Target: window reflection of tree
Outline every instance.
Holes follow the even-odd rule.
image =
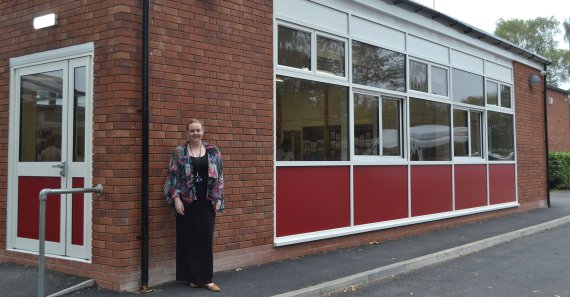
[[[353,61],[353,83],[399,91],[405,91],[405,73],[406,69],[405,60],[405,55],[400,53],[356,41],[352,41]]]
[[[310,70],[311,60],[311,33],[296,30],[281,26],[278,26],[278,64],[303,69]]]
[[[317,36],[317,70],[327,73],[339,76],[345,76],[345,43],[342,41],[333,40],[325,37]]]
[[[428,92],[427,71],[427,64],[414,61],[410,61],[410,89],[423,92]]]

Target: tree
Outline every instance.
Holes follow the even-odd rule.
[[[565,40],[569,45],[570,48],[570,17],[567,22],[566,19],[563,23],[564,30],[565,30],[564,34],[564,38]]]
[[[560,23],[552,16],[547,18],[543,17],[527,20],[517,19],[505,20],[501,18],[497,22],[497,26],[494,34],[507,40],[520,47],[542,56],[553,63],[548,66],[546,79],[549,85],[557,87],[561,84],[570,79],[570,50],[560,49],[556,40],[555,36],[561,32],[559,28]],[[565,27],[567,34],[569,30]],[[569,35],[565,35],[567,39]]]

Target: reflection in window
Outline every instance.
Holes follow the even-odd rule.
[[[510,87],[505,85],[501,85],[501,91],[500,95],[501,107],[507,108],[511,108],[511,89]]]
[[[281,65],[307,70],[311,70],[311,33],[301,31],[281,26],[278,26],[278,64]]]
[[[358,84],[381,88],[398,91],[405,91],[406,75],[405,55],[400,53],[352,40],[352,53],[353,61],[352,70],[353,82]]]
[[[317,71],[323,73],[330,74],[343,77],[345,76],[345,42],[331,39],[319,36],[317,38]]]
[[[488,119],[488,122],[489,160],[515,160],[514,151],[514,138],[513,115],[502,113],[489,111],[487,115]]]
[[[387,156],[402,156],[401,147],[401,123],[402,119],[401,100],[395,99],[383,98],[382,103],[382,155]]]
[[[487,80],[486,84],[487,104],[490,105],[498,106],[498,84],[494,82],[488,81]]]
[[[432,66],[431,69],[431,88],[432,86],[431,92],[432,94],[444,96],[448,97],[448,70],[443,68]]]
[[[450,108],[448,104],[412,98],[410,101],[410,159],[413,161],[445,161],[450,160],[450,140],[451,136],[450,127]]]
[[[454,156],[459,157],[481,157],[482,146],[481,127],[482,113],[477,111],[470,111],[459,109],[454,109],[453,114],[454,149]]]
[[[452,86],[452,90],[453,100],[456,102],[471,104],[480,106],[484,106],[484,81],[482,76],[456,69],[453,69]]]
[[[354,145],[355,155],[380,155],[379,138],[379,106],[378,97],[374,96],[355,93],[354,96]]]
[[[454,155],[457,157],[465,157],[469,156],[469,147],[468,112],[468,110],[454,109],[453,114],[453,121],[454,129],[453,127],[454,141]]]
[[[473,157],[483,157],[482,150],[483,150],[482,123],[482,113],[475,111],[470,111],[470,149],[471,147],[470,156]]]
[[[401,149],[401,100],[393,98],[368,95],[354,93],[354,155],[395,156],[402,156]],[[380,99],[382,103],[381,110],[379,104]],[[380,121],[382,126],[380,127]]]
[[[428,64],[422,63],[416,61],[410,60],[409,66],[410,70],[409,69],[410,75],[410,89],[413,90],[423,92],[428,92]]]
[[[44,161],[61,162],[61,153],[63,86],[63,70],[58,70],[49,72],[39,73],[21,76],[20,109],[21,114],[20,121],[20,146],[19,160],[23,162]]]
[[[280,161],[344,161],[348,160],[348,88],[341,86],[282,76],[277,76],[276,87],[277,146],[276,159]]]
[[[74,68],[74,111],[73,115],[74,119],[73,124],[73,162],[79,162],[84,161],[85,143],[85,119],[86,81],[86,66]]]

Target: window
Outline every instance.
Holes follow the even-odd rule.
[[[510,108],[511,108],[511,89],[509,86],[503,85],[501,83],[501,88],[500,97],[501,107]]]
[[[452,76],[452,95],[455,102],[463,103],[481,106],[484,106],[484,81],[482,76],[474,74],[464,71],[456,69],[453,69]]]
[[[432,78],[431,81],[431,88],[432,86],[431,92],[432,94],[444,96],[448,97],[448,70],[440,67],[432,66],[431,69]]]
[[[348,88],[336,85],[283,76],[277,76],[276,90],[277,104],[276,108],[277,126],[277,161],[348,161]]]
[[[410,60],[409,70],[410,82],[410,88],[411,90],[443,96],[448,96],[448,70],[444,68],[438,67],[430,64],[412,60]]]
[[[453,114],[454,157],[482,157],[482,112],[478,111],[472,111],[460,109],[454,109]]]
[[[397,52],[352,40],[352,72],[353,82],[358,84],[391,90],[405,92],[406,74],[405,55]]]
[[[354,155],[360,155],[383,156],[393,156],[402,157],[401,142],[402,138],[401,134],[402,108],[401,100],[396,98],[355,93],[354,96]]]
[[[488,132],[489,150],[488,154],[489,160],[515,160],[514,151],[514,138],[513,115],[497,112],[489,111],[487,115],[488,119]]]
[[[507,85],[491,81],[486,81],[486,85],[487,105],[498,106],[510,109],[512,107],[511,92],[511,87]],[[500,88],[500,93],[499,91]]]
[[[413,90],[423,92],[428,92],[428,65],[426,64],[411,60],[409,65],[410,79],[410,89]]]
[[[451,137],[450,130],[450,108],[449,104],[435,102],[413,98],[410,101],[410,159],[413,161],[447,161],[451,159],[450,154],[450,141]]]
[[[287,27],[279,26],[278,29],[278,64],[281,65],[307,70],[311,70],[311,33],[293,29]]]
[[[321,36],[317,36],[317,71],[321,73],[345,77],[345,42],[328,38]]]
[[[487,81],[486,84],[487,104],[489,105],[493,105],[498,106],[498,83],[493,82],[491,81]]]

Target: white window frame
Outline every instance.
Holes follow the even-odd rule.
[[[366,90],[353,88],[350,94],[350,135],[352,136],[349,140],[351,160],[360,165],[364,163],[379,164],[384,164],[388,163],[393,164],[407,164],[406,142],[405,139],[406,135],[405,131],[407,110],[406,112],[406,97],[383,93],[373,92]],[[395,100],[399,100],[400,128],[399,134],[400,148],[400,156],[383,156],[383,146],[382,144],[383,138],[380,138],[379,149],[379,155],[356,155],[354,147],[355,143],[354,134],[355,136],[354,123],[354,93],[377,97],[379,106],[378,110],[379,114],[379,132],[381,135],[382,127],[383,111],[382,102],[384,98]]]
[[[286,22],[278,21],[277,25],[276,34],[278,34],[278,27],[285,27],[291,29],[300,31],[311,34],[310,70],[306,70],[279,64],[277,60],[275,64],[277,69],[294,72],[295,73],[321,77],[348,82],[349,74],[348,76],[349,70],[349,39],[317,30]],[[344,43],[344,69],[345,71],[344,76],[340,76],[320,71],[317,68],[317,38],[318,36],[337,41],[340,41]],[[276,36],[277,43],[276,46],[276,55],[277,57],[279,52],[278,43],[278,36]]]
[[[407,71],[408,89],[410,94],[426,94],[440,99],[451,100],[451,95],[450,97],[451,92],[450,71],[450,67],[421,59],[413,57],[408,58],[409,61],[407,67]],[[411,79],[410,70],[411,70],[410,66],[411,62],[421,63],[427,65],[427,77],[428,91],[424,92],[416,90],[411,89]],[[446,75],[447,85],[447,96],[440,95],[438,94],[434,94],[432,88],[432,67],[435,67],[443,69],[447,71],[447,77]]]
[[[486,134],[485,130],[486,122],[486,113],[484,109],[474,108],[471,106],[466,104],[464,105],[453,105],[451,114],[452,136],[452,151],[453,153],[452,158],[456,164],[467,164],[474,163],[478,164],[486,162],[487,153],[486,155]],[[455,137],[454,130],[455,126],[454,119],[454,110],[461,110],[467,112],[468,134],[468,156],[455,156]],[[481,156],[471,156],[471,112],[476,112],[480,114],[480,118],[481,120],[479,124],[480,136],[480,140],[479,147],[480,145]]]

